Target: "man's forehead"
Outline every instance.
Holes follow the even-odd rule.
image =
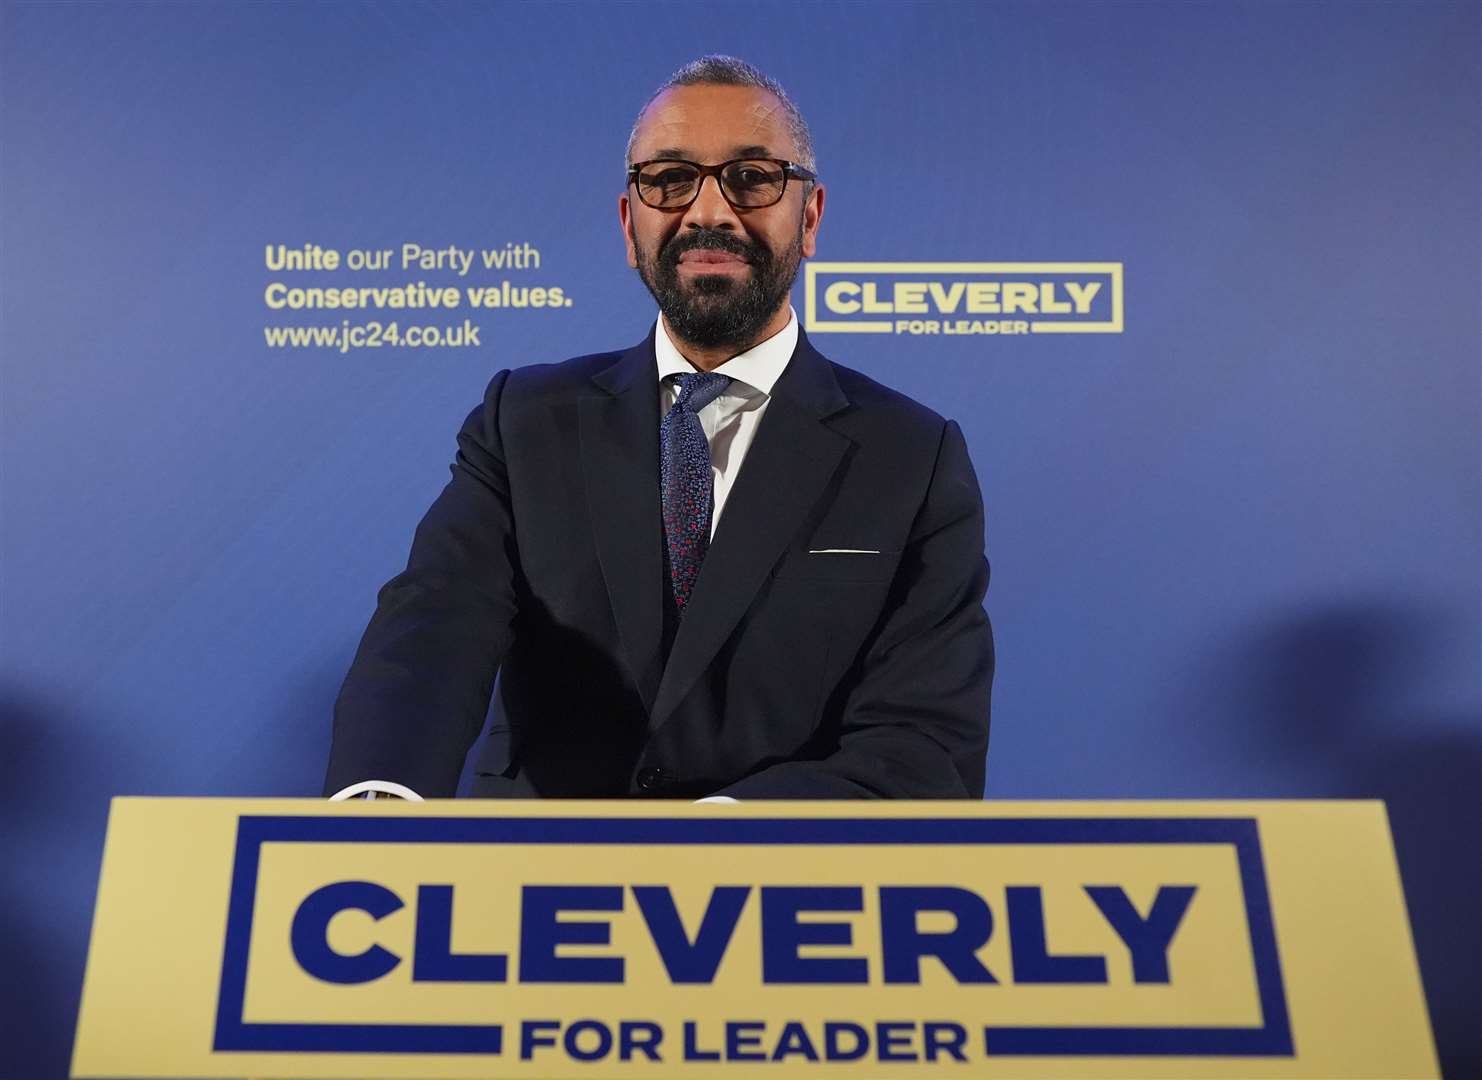
[[[655,98],[643,115],[635,144],[635,157],[674,156],[701,158],[759,155],[787,157],[796,152],[786,126],[786,113],[776,95],[757,87],[708,85],[673,87]]]

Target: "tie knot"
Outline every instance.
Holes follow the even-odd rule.
[[[674,378],[679,390],[673,408],[691,412],[697,412],[712,401],[724,391],[731,381],[730,377],[712,372],[679,373]]]

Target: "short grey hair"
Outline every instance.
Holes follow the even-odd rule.
[[[649,97],[637,115],[627,140],[624,169],[633,163],[633,150],[641,121],[648,108],[657,97],[675,87],[697,85],[728,85],[754,87],[768,91],[778,98],[786,116],[786,128],[795,145],[798,163],[816,173],[816,162],[810,130],[802,114],[779,83],[752,65],[736,57],[723,54],[709,54],[688,63],[679,69]]]

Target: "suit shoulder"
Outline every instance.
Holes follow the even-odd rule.
[[[538,363],[501,369],[493,374],[486,388],[482,408],[486,411],[496,410],[504,416],[518,415],[532,409],[541,410],[552,404],[570,402],[592,388],[592,377],[612,366],[626,354],[628,349],[587,354],[556,362]]]
[[[617,362],[628,350],[615,350],[582,355],[561,361],[527,365],[509,370],[505,393],[526,400],[540,400],[555,396],[561,396],[589,387],[592,377]]]
[[[946,418],[934,410],[909,396],[862,373],[837,362],[829,361],[841,390],[858,410],[888,424],[918,429],[923,433],[939,434],[947,422]]]

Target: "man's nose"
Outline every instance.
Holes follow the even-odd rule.
[[[734,210],[726,200],[720,188],[719,177],[711,175],[702,178],[696,198],[686,210],[682,224],[702,228],[721,228],[740,229],[740,221]]]

